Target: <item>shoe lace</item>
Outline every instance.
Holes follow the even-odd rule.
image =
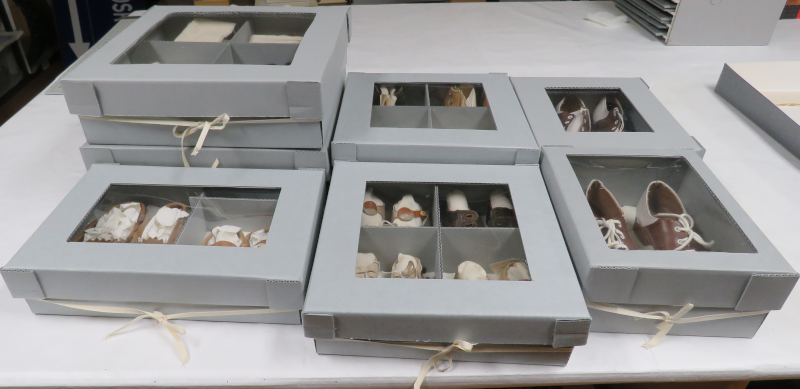
[[[655,215],[657,217],[672,217],[677,219],[681,225],[680,227],[675,227],[675,232],[683,232],[687,233],[687,237],[678,239],[679,246],[674,250],[679,251],[685,249],[693,241],[695,241],[702,246],[707,249],[713,246],[715,242],[713,241],[706,242],[700,235],[693,231],[694,221],[692,217],[688,214],[678,214],[663,213]]]
[[[604,236],[604,238],[607,244],[608,248],[622,250],[630,250],[622,241],[625,237],[621,229],[622,223],[618,220],[601,218],[603,219],[597,219],[597,223],[601,230],[606,229]]]
[[[618,117],[620,122],[619,128],[617,132],[622,132],[624,131],[625,123],[622,117],[622,115],[619,109],[620,108],[614,108],[614,112],[616,113],[615,117]]]

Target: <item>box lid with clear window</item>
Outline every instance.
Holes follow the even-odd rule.
[[[294,8],[278,7],[161,7],[155,6],[61,79],[70,113],[86,116],[211,118],[226,114],[233,118],[280,118],[300,120],[321,120],[324,115],[336,111],[336,101],[341,92],[349,33],[347,7]]]
[[[317,231],[325,180],[323,171],[309,171],[183,168],[94,165],[3,269],[1,274],[13,297],[27,299],[36,313],[89,314],[81,311],[64,312],[64,308],[46,302],[70,302],[118,306],[133,305],[139,309],[180,312],[254,308],[286,309],[294,313],[272,313],[241,318],[225,317],[218,320],[279,322],[298,324]]]
[[[529,127],[507,74],[421,74],[349,73],[332,147],[333,160],[375,162],[450,163],[507,165],[537,164],[539,160],[539,147]]]
[[[534,135],[542,147],[582,147],[605,148],[657,149],[692,150],[702,157],[706,151],[693,137],[689,135],[650,90],[643,80],[638,78],[524,77],[512,77],[511,81]]]
[[[797,273],[698,156],[695,152],[686,150],[555,148],[545,148],[541,169],[587,300],[602,303],[682,306],[686,304],[709,308],[724,308],[746,311],[776,310],[781,308],[798,280]]]
[[[537,166],[496,166],[478,165],[339,162],[334,171],[303,316],[305,335],[318,340],[318,351],[336,344],[325,342],[355,340],[384,342],[449,343],[459,340],[486,345],[521,345],[565,348],[585,344],[588,334],[590,318],[553,210]],[[348,355],[373,355],[398,356],[392,352],[354,351]]]

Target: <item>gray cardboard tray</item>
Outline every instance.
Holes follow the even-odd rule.
[[[457,340],[483,344],[506,345],[532,345],[562,348],[585,344],[589,325],[588,313],[539,170],[537,166],[494,166],[478,165],[373,163],[336,161],[313,270],[303,314],[305,336],[317,339],[348,339],[431,343],[451,343]],[[509,188],[519,228],[464,228],[442,227],[440,209],[449,190],[463,189],[471,205],[496,187]],[[364,195],[368,183],[388,194],[411,193],[433,219],[426,227],[360,227]],[[398,253],[415,255],[436,279],[356,278],[355,265],[357,252],[375,252],[384,270],[390,269]],[[489,264],[511,258],[526,259],[533,281],[467,281],[442,278],[465,260],[478,261],[488,272]],[[385,208],[390,212],[392,205],[390,201]]]
[[[220,162],[219,168],[308,170],[317,170],[325,172],[326,176],[330,176],[330,162],[327,150],[260,149],[250,148],[223,148],[205,147],[195,156],[191,156],[192,147],[185,147],[183,150],[179,147],[151,146],[98,145],[85,144],[79,149],[87,170],[94,164],[107,164],[182,167],[181,150],[185,155],[191,167],[211,167],[218,158]]]
[[[706,150],[693,138],[689,135],[652,93],[644,81],[638,78],[556,78],[512,77],[511,81],[513,85],[534,135],[541,146],[615,148],[692,150],[702,156]],[[588,132],[576,133],[566,132],[557,114],[555,107],[562,97],[570,94],[575,94],[582,99],[592,113],[603,96],[612,96],[618,99],[622,105],[625,116],[625,131],[616,133],[606,132]]]
[[[506,165],[539,163],[539,147],[529,127],[507,75],[503,74],[415,74],[349,73],[332,147],[333,160],[371,162],[452,163]],[[440,96],[444,87],[464,84],[476,85],[475,90],[487,99],[490,106],[462,107],[444,106]],[[404,87],[405,102],[394,106],[380,106],[375,100],[375,92],[378,85],[395,85]]]
[[[544,150],[542,172],[587,300],[603,303],[659,305],[682,305],[690,303],[698,307],[735,309],[739,311],[779,310],[797,281],[798,275],[702,161],[695,152],[685,150],[604,149],[550,147]],[[610,190],[622,207],[635,207],[648,185],[657,180],[665,182],[675,190],[694,222],[694,230],[707,241],[715,241],[710,252],[665,251],[647,250],[640,246],[632,250],[609,250],[598,226],[584,192],[592,179],[598,179]]]
[[[800,104],[800,77],[797,72],[800,62],[772,62],[770,63],[741,63],[725,64],[715,89],[716,93],[722,97],[756,124],[790,152],[800,158],[800,119],[793,119],[776,104]],[[794,106],[789,109],[800,111],[800,106]],[[771,100],[765,93],[770,95],[775,101]]]
[[[323,112],[334,112],[343,82],[342,65],[345,61],[349,36],[349,7],[319,7],[298,9],[281,7],[161,7],[155,6],[63,77],[61,82],[70,113],[87,116],[156,117],[190,117],[213,118],[225,113],[232,117],[243,118],[266,117],[323,120]],[[218,43],[174,42],[175,38],[191,20],[197,17],[236,22],[235,31],[230,39]],[[270,44],[248,43],[252,34],[271,34],[303,36],[301,44]]]
[[[210,310],[252,308],[293,309],[295,317],[302,306],[317,235],[325,186],[324,173],[317,171],[185,168],[94,165],[0,272],[13,297],[28,299],[33,311],[44,313],[95,315],[88,312],[67,310],[39,300],[62,301],[67,300],[93,304],[173,310],[201,308]],[[174,200],[189,205],[189,216],[175,244],[100,243],[76,241],[93,218],[110,205],[129,201],[140,201],[156,208]],[[268,242],[264,248],[209,247],[199,243],[209,226],[227,223],[255,229],[265,225],[270,226]],[[292,312],[247,317],[220,317],[234,321],[297,322]],[[183,199],[189,190],[200,195]]]
[[[315,339],[316,352],[320,355],[337,355],[413,359],[428,359],[437,353],[437,351],[426,349],[421,349],[402,344],[393,344],[335,339],[331,340]],[[572,348],[547,348],[541,347],[538,351],[498,352],[462,352],[458,350],[452,352],[451,357],[455,361],[484,362],[535,365],[565,366],[568,362],[572,352]],[[472,350],[478,350],[478,345]],[[447,345],[441,345],[442,349]]]

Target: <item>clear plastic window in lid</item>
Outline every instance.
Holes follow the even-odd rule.
[[[508,186],[504,185],[415,183],[405,182],[369,182],[365,190],[358,251],[355,261],[355,277],[360,278],[432,279],[530,281],[531,277]]]
[[[472,130],[497,130],[486,93],[481,84],[444,84],[402,83],[386,84],[375,84],[373,95],[373,104],[370,123],[370,127],[405,128],[457,129]]]
[[[85,217],[69,238],[69,242],[144,244],[167,244],[251,248],[262,248],[268,244],[270,228],[280,193],[280,189],[143,185],[111,185]]]
[[[253,13],[229,14],[212,13],[214,14],[177,14],[166,18],[119,58],[113,64],[232,64],[255,65],[290,65],[306,31],[314,20],[315,15],[308,13]]]
[[[630,101],[620,89],[610,88],[606,89],[598,88],[583,89],[563,88],[546,88],[547,93],[566,132],[604,132],[608,133],[623,132],[653,132],[652,128],[645,121]]]
[[[598,228],[598,236],[603,238],[609,249],[622,250],[665,250],[707,252],[756,253],[755,248],[700,176],[684,158],[659,157],[597,156],[568,156],[569,160],[588,202]]]

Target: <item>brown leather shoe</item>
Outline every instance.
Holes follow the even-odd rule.
[[[556,109],[557,112],[566,132],[591,132],[590,114],[588,109],[580,98],[576,95],[567,95],[557,104]]]
[[[618,99],[605,96],[598,104],[593,113],[593,119],[592,132],[622,132],[624,129],[623,109]]]
[[[517,227],[517,220],[510,200],[503,189],[497,189],[490,194],[490,202],[489,211],[487,215],[486,224],[490,227]]]
[[[476,211],[469,209],[469,207],[465,196],[463,192],[459,190],[455,190],[448,193],[446,200],[447,204],[447,208],[443,215],[443,224],[447,227],[477,227],[478,215]]]
[[[586,197],[606,242],[608,247],[612,249],[625,250],[635,250],[636,248],[632,239],[621,207],[611,192],[598,180],[593,180],[589,185],[586,191]]]
[[[634,225],[634,231],[643,245],[651,245],[655,250],[698,251],[708,251],[714,242],[706,242],[700,235],[693,231],[694,222],[691,216],[687,214],[681,200],[673,189],[662,181],[655,181],[648,185],[637,206],[636,221]]]

